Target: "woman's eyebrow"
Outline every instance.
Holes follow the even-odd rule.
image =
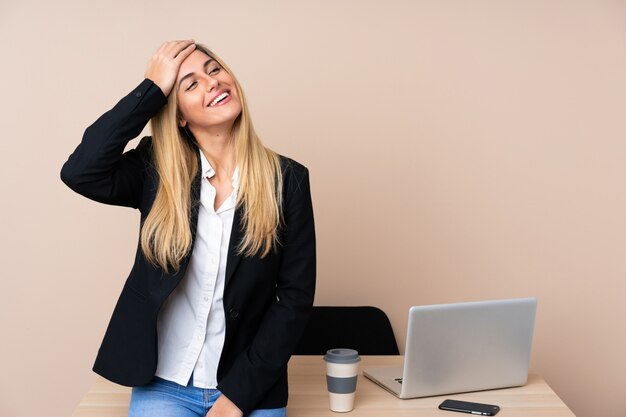
[[[178,83],[178,88],[179,90],[184,80],[193,75],[194,75],[194,72],[192,72],[187,74],[180,79]],[[211,62],[215,60],[213,58],[209,58],[203,65],[203,68],[206,72],[206,69]]]

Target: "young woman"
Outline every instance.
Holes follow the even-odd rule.
[[[141,215],[139,241],[135,261],[115,308],[94,365],[94,371],[115,383],[133,387],[129,417],[238,416],[284,416],[287,399],[287,364],[309,317],[315,289],[315,235],[308,172],[305,167],[264,147],[253,129],[243,92],[231,71],[215,54],[192,40],[165,42],[149,61],[144,81],[86,130],[81,142],[62,168],[61,179],[74,191],[97,202],[138,208]],[[135,149],[123,152],[128,141],[138,136],[150,119],[153,137],[144,137]]]

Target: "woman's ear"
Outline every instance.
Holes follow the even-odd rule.
[[[183,118],[179,118],[178,123],[179,121],[179,126],[183,128],[186,127],[187,123]]]

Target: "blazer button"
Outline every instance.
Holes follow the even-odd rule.
[[[139,98],[142,96],[142,93],[140,92],[136,92],[135,95],[138,99]]]
[[[233,318],[237,318],[239,314],[240,313],[236,310],[232,308],[229,311],[229,315]]]

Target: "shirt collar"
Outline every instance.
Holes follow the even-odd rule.
[[[201,150],[199,150],[201,161],[202,178],[212,178],[215,174],[215,172],[209,161]],[[239,169],[237,165],[232,177],[232,184],[235,189],[239,188],[238,187],[239,181]]]

